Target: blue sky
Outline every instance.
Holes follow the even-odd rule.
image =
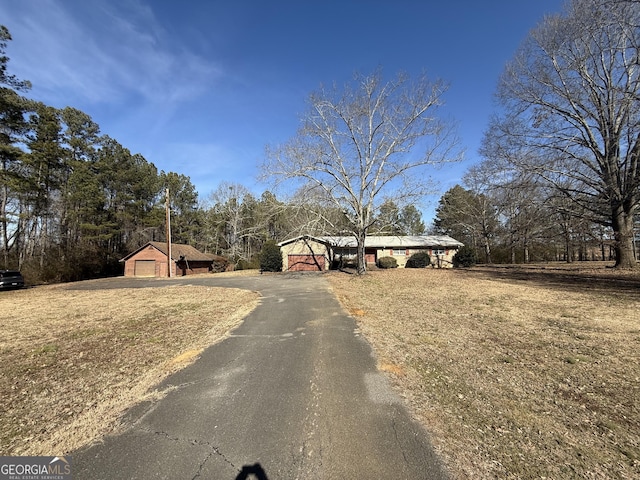
[[[265,145],[282,143],[295,135],[308,95],[322,84],[347,83],[356,71],[367,75],[380,66],[388,77],[402,71],[414,76],[425,70],[431,77],[444,79],[451,84],[441,113],[456,120],[466,154],[464,162],[433,173],[441,189],[423,208],[426,223],[431,221],[432,211],[441,194],[460,180],[466,168],[478,159],[477,151],[491,112],[495,111],[493,95],[498,77],[524,37],[548,13],[561,12],[563,0],[389,0],[313,1],[205,0],[177,2],[166,0],[1,0],[0,21],[11,32],[9,72],[34,84],[28,96],[56,107],[72,106],[89,114],[104,132],[135,153],[140,153],[160,169],[188,175],[203,199],[223,181],[242,184],[259,195],[268,187],[257,183],[258,166],[263,159]]]

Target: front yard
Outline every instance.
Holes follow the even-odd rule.
[[[373,271],[362,277],[335,272],[326,275],[339,299],[357,320],[359,328],[376,350],[380,369],[386,371],[418,420],[426,426],[434,443],[455,478],[640,478],[640,273],[622,275],[602,267],[579,270],[548,268],[476,268],[469,270],[398,269]],[[162,379],[198,356],[201,349],[219,340],[257,305],[258,293],[241,290],[190,286],[163,286],[153,289],[71,290],[67,284],[3,293],[0,304],[6,314],[0,321],[0,419],[0,451],[5,455],[49,455],[69,452],[118,428],[120,414],[140,400],[161,397],[164,393],[155,388]]]
[[[81,291],[68,289],[72,285],[57,285],[1,293],[0,307],[4,313],[0,322],[0,419],[0,451],[4,455],[63,455],[117,428],[119,418],[125,410],[141,400],[160,397],[164,393],[153,389],[161,380],[197,357],[203,348],[221,339],[257,305],[258,293],[243,290],[188,286]]]
[[[381,370],[386,370],[418,419],[425,425],[455,478],[640,478],[640,274],[620,275],[610,269],[560,270],[546,269],[399,270],[373,271],[362,277],[332,272],[328,277],[343,305],[356,317],[360,328],[375,348]]]

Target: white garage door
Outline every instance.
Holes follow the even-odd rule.
[[[155,277],[156,274],[155,269],[155,260],[135,260],[134,274],[135,276],[146,277]]]

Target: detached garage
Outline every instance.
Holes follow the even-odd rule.
[[[167,244],[162,242],[150,242],[120,260],[125,263],[124,275],[139,277],[167,277]],[[171,276],[180,276],[212,272],[214,262],[227,262],[224,258],[209,254],[202,253],[190,245],[178,244],[171,244]]]

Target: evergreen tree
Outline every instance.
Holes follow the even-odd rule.
[[[282,271],[283,265],[282,256],[280,248],[274,241],[269,241],[264,244],[260,257],[260,267],[261,271],[276,272]]]
[[[27,123],[25,119],[26,109],[26,102],[18,93],[29,89],[31,84],[27,81],[22,81],[7,73],[9,58],[6,53],[8,42],[12,39],[8,29],[0,24],[0,238],[4,267],[9,268],[9,254],[11,249],[15,244],[15,231],[20,213],[19,203],[17,199],[17,191],[24,189],[20,168],[22,159],[22,151],[18,146],[27,130]],[[10,224],[14,231],[10,231]]]
[[[401,229],[405,235],[423,235],[426,230],[425,224],[422,220],[422,216],[419,210],[413,205],[408,205],[403,207],[400,213],[399,220],[399,224]]]
[[[387,200],[381,204],[378,210],[378,214],[372,228],[372,232],[379,235],[404,235],[404,232],[400,224],[400,211],[396,203],[391,200]]]

